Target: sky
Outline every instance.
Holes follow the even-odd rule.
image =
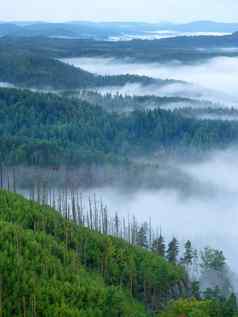
[[[89,20],[96,21],[134,21],[157,22],[163,21],[182,22],[187,22],[195,20],[208,20],[230,22],[237,22],[238,0],[145,0],[55,0],[0,0],[0,21],[30,21],[34,20],[55,21]]]

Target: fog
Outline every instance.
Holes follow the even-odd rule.
[[[114,187],[90,189],[91,193],[96,192],[98,197],[102,197],[111,212],[117,212],[121,215],[135,215],[138,220],[142,222],[151,218],[154,227],[161,228],[168,241],[174,235],[182,242],[187,239],[191,239],[196,247],[200,248],[209,246],[223,250],[232,269],[238,273],[238,253],[237,249],[238,233],[238,167],[237,160],[238,150],[233,149],[221,152],[215,152],[201,162],[194,162],[185,164],[177,162],[176,165],[184,172],[194,179],[198,186],[202,185],[203,189],[206,194],[194,190],[194,192],[185,194],[178,189],[145,190],[145,189],[134,191],[120,190]]]
[[[196,85],[187,83],[172,83],[160,86],[156,85],[147,85],[145,86],[138,83],[129,83],[123,86],[113,87],[109,87],[97,88],[96,91],[104,95],[109,93],[113,95],[119,94],[123,96],[150,96],[152,95],[160,97],[182,97],[200,101],[204,101],[204,106],[200,103],[199,107],[206,107],[208,102],[217,104],[220,107],[231,107],[238,108],[238,100],[236,97],[228,95],[224,93],[217,91],[210,90]],[[181,103],[180,107],[186,107],[189,105],[185,103]],[[171,109],[177,108],[177,105],[171,105]],[[199,104],[191,104],[192,107],[197,107]]]
[[[198,48],[197,50],[202,52],[219,53],[237,53],[238,51],[238,47],[226,47],[222,48],[216,47],[212,47],[214,48]]]
[[[174,170],[167,171],[166,165],[162,165],[158,157],[148,161],[159,166],[160,170],[158,174],[154,173],[153,183],[157,183],[155,179],[161,177],[164,185],[152,188],[149,183],[149,177],[143,177],[148,186],[139,186],[136,178],[134,187],[126,185],[122,182],[120,186],[116,183],[112,183],[113,176],[107,177],[110,181],[104,184],[104,178],[100,176],[93,180],[94,186],[90,186],[86,189],[78,186],[77,190],[87,197],[94,194],[107,205],[109,211],[113,214],[117,213],[121,216],[135,216],[141,223],[150,219],[154,228],[161,228],[167,242],[175,235],[182,245],[186,240],[190,239],[196,248],[203,248],[207,246],[223,250],[231,269],[238,274],[238,253],[237,249],[238,233],[238,166],[237,161],[238,149],[230,149],[225,151],[213,152],[207,157],[202,159],[197,157],[194,161],[186,162],[175,160],[168,163],[173,166]],[[185,82],[171,83],[159,86],[155,85],[144,86],[140,84],[128,84],[122,87],[104,87],[97,90],[104,95],[109,92],[113,94],[119,93],[123,95],[150,95],[172,97],[176,96],[216,102],[221,106],[238,106],[237,76],[238,72],[238,58],[224,57],[219,57],[200,64],[183,64],[176,62],[169,64],[147,63],[133,63],[128,60],[118,60],[111,58],[78,58],[64,59],[65,62],[97,74],[106,75],[133,74],[149,76],[154,78],[169,79],[174,79]],[[219,118],[226,120],[236,118],[223,115]],[[119,182],[119,172],[114,176]],[[134,183],[127,179],[128,184]],[[219,119],[214,116],[209,119]],[[165,178],[171,178],[166,183]],[[185,187],[190,185],[190,191]],[[89,176],[85,174],[85,180]],[[176,175],[175,171],[181,172]],[[125,171],[130,176],[129,172]]]
[[[14,88],[15,86],[14,85],[7,82],[0,82],[0,88]]]
[[[176,31],[164,30],[162,31],[146,32],[143,34],[125,34],[118,36],[113,36],[108,38],[109,41],[130,41],[135,39],[146,40],[151,40],[167,38],[172,38],[182,36],[222,36],[231,34],[232,33],[212,32],[182,32]]]
[[[192,64],[185,64],[175,61],[168,64],[150,63],[135,63],[126,59],[122,60],[111,58],[78,58],[64,59],[65,62],[75,66],[80,67],[88,71],[103,75],[134,74],[147,76],[155,78],[180,80],[191,83],[190,85],[182,84],[176,84],[163,87],[142,87],[138,85],[133,86],[129,85],[117,89],[120,93],[129,94],[137,94],[142,95],[151,93],[162,96],[166,95],[169,96],[191,97],[203,99],[207,99],[213,101],[221,101],[224,103],[235,104],[238,100],[237,80],[238,66],[238,58],[234,57],[217,57],[204,62]]]
[[[155,227],[161,227],[168,241],[174,234],[181,242],[191,238],[196,247],[202,248],[208,245],[223,250],[232,269],[238,274],[238,257],[237,249],[238,231],[238,166],[237,161],[238,149],[232,149],[222,152],[213,152],[208,158],[190,163],[174,162],[173,164],[189,177],[197,184],[197,188],[203,187],[203,191],[197,190],[195,185],[194,191],[184,194],[179,188],[144,189],[133,192],[122,191],[115,187],[93,189],[105,202],[111,211],[124,215],[130,214],[136,216],[140,221],[144,221],[151,217],[152,223]],[[175,96],[209,100],[213,102],[218,102],[220,106],[224,105],[234,106],[238,105],[237,75],[238,71],[238,58],[230,57],[218,57],[199,64],[183,64],[175,61],[169,64],[147,63],[134,63],[129,60],[120,60],[112,58],[75,58],[64,61],[91,72],[103,75],[134,74],[164,79],[174,79],[187,82],[188,83],[174,83],[163,86],[143,86],[139,84],[128,84],[122,87],[105,87],[98,90],[103,94],[107,93],[127,95],[142,95]]]
[[[150,220],[154,230],[161,229],[167,243],[174,236],[180,241],[181,249],[183,249],[182,245],[186,240],[190,239],[196,248],[201,249],[207,246],[223,250],[230,268],[238,274],[238,253],[237,249],[238,233],[238,166],[237,161],[238,149],[230,149],[211,153],[205,158],[185,162],[178,159],[172,159],[165,164],[159,159],[154,158],[151,170],[154,176],[148,177],[143,176],[143,184],[139,184],[142,180],[138,177],[139,171],[128,177],[136,179],[128,181],[126,172],[109,169],[110,176],[109,181],[104,180],[100,183],[99,179],[105,171],[95,171],[96,181],[85,187],[85,182],[83,176],[87,178],[87,173],[83,171],[79,172],[72,170],[66,174],[65,168],[59,178],[56,174],[60,171],[43,171],[39,169],[35,170],[41,177],[36,177],[32,173],[32,180],[42,181],[49,186],[49,177],[51,177],[51,186],[60,191],[64,190],[64,182],[74,184],[74,191],[79,192],[87,203],[88,197],[96,195],[98,202],[102,201],[112,216],[116,213],[121,217],[135,216],[139,223]],[[20,180],[25,184],[20,192],[29,197],[32,185],[28,195],[27,184],[27,178],[31,172],[24,169],[20,172]],[[113,176],[117,181],[112,182]],[[173,167],[169,172],[169,165]],[[157,185],[156,178],[160,179]]]
[[[203,119],[208,120],[214,120],[231,121],[238,121],[238,117],[237,115],[235,116],[230,115],[210,114],[206,113],[206,114],[197,115],[196,118],[198,119],[205,120]]]

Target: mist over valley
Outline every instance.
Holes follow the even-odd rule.
[[[237,81],[236,76],[238,69],[238,58],[222,57],[213,58],[206,62],[191,64],[187,65],[180,62],[175,61],[168,64],[138,63],[127,60],[123,60],[111,58],[76,58],[64,59],[63,61],[77,67],[80,67],[90,72],[102,75],[117,75],[125,74],[145,76],[166,80],[171,79],[180,81],[185,83],[169,84],[164,87],[160,87],[152,86],[142,87],[138,84],[128,84],[123,87],[115,87],[111,88],[113,94],[117,93],[125,95],[147,95],[170,96],[176,96],[209,100],[219,102],[226,102],[234,105],[238,101],[237,88]],[[101,88],[103,92],[110,92],[110,87],[108,88]]]
[[[30,23],[0,23],[0,234],[0,315],[3,306],[8,316],[34,316],[151,317],[184,317],[238,317],[238,254],[237,250],[238,230],[238,89],[238,24],[201,21],[188,23],[86,22],[73,21],[65,23],[34,22]],[[13,292],[15,282],[19,287]]]

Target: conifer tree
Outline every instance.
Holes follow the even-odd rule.
[[[182,263],[186,265],[187,266],[191,265],[192,263],[193,257],[193,253],[192,244],[190,240],[189,240],[185,243],[185,247],[184,254],[182,259]]]
[[[173,238],[169,244],[168,246],[167,253],[167,257],[168,261],[172,263],[176,263],[177,262],[177,258],[179,253],[179,249],[178,242],[176,238]]]
[[[163,257],[165,257],[166,248],[163,236],[160,234],[159,238],[155,239],[153,242],[152,248],[153,252],[154,252]]]
[[[144,223],[137,232],[136,239],[136,241],[137,245],[142,247],[146,248],[148,247],[147,232],[147,225],[148,224]]]

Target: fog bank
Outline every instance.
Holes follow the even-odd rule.
[[[147,85],[145,86],[138,83],[129,83],[123,86],[106,87],[94,89],[99,93],[104,95],[109,94],[115,95],[119,94],[123,96],[146,96],[169,97],[181,97],[201,101],[204,103],[199,105],[194,104],[190,104],[191,107],[207,107],[207,102],[214,103],[220,107],[231,107],[238,108],[238,99],[224,93],[207,89],[193,84],[185,83],[173,83],[161,86],[153,85]],[[185,102],[182,102],[179,107],[186,107],[189,105]],[[171,105],[170,109],[178,108],[178,105]]]
[[[161,228],[168,241],[174,235],[181,241],[191,239],[196,247],[201,247],[209,246],[223,250],[232,269],[237,272],[238,258],[237,246],[238,234],[238,167],[236,158],[238,154],[238,150],[229,150],[229,151],[213,153],[209,158],[199,163],[198,162],[184,165],[177,162],[181,169],[196,180],[198,184],[203,183],[203,189],[207,191],[207,195],[201,195],[195,192],[190,195],[181,195],[181,191],[174,189],[148,190],[141,190],[134,192],[121,191],[115,188],[98,188],[91,191],[96,193],[98,197],[102,197],[104,202],[108,205],[109,210],[125,216],[129,214],[134,215],[142,222],[151,218],[154,227]]]
[[[106,75],[133,74],[147,76],[155,78],[182,80],[190,83],[193,85],[174,85],[168,85],[168,87],[158,88],[152,87],[151,90],[154,89],[154,94],[161,95],[174,95],[188,97],[204,98],[216,100],[225,100],[225,102],[238,102],[238,93],[237,86],[238,82],[237,78],[238,68],[238,58],[232,57],[217,57],[204,62],[193,64],[183,64],[180,62],[175,61],[168,64],[166,63],[133,63],[132,61],[125,59],[121,60],[112,58],[76,58],[64,59],[65,62],[75,66],[97,74]],[[134,94],[148,94],[148,92],[140,88],[134,90]],[[132,89],[128,90],[128,86],[126,86],[121,89],[128,94],[132,93]]]
[[[124,34],[117,36],[111,36],[107,39],[110,41],[129,41],[137,39],[144,40],[155,40],[167,38],[171,38],[185,36],[222,36],[231,34],[232,33],[212,32],[185,32],[175,31],[165,30],[161,31],[160,29],[160,31],[148,32],[144,32],[144,34]]]

